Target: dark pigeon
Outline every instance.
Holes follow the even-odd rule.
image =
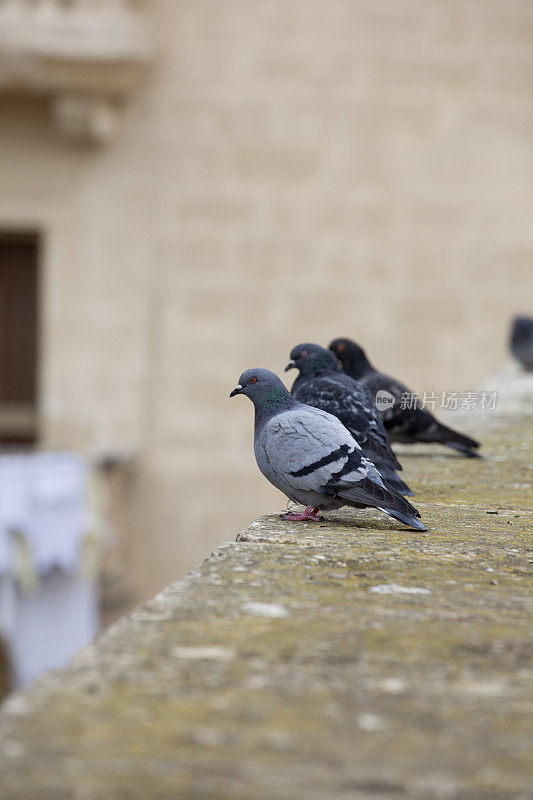
[[[255,411],[254,452],[259,469],[271,483],[293,501],[306,506],[304,514],[285,514],[285,520],[319,520],[318,510],[335,509],[348,505],[358,508],[375,507],[413,529],[427,530],[420,520],[420,514],[411,504],[384,481],[374,465],[363,453],[357,442],[337,418],[319,409],[300,403],[293,399],[281,380],[271,371],[258,368],[244,371],[230,397],[243,393],[253,401]]]
[[[510,347],[511,351],[514,356],[527,371],[533,370],[533,318],[526,316],[515,317],[512,324],[510,340]]]
[[[414,398],[413,407],[402,407],[401,400],[403,393],[411,394],[410,390],[399,381],[383,373],[378,372],[369,362],[363,349],[350,339],[340,338],[332,341],[329,347],[341,362],[346,373],[367,386],[374,398],[380,392],[388,393],[390,405],[383,407],[378,407],[391,442],[412,443],[438,443],[451,448],[469,457],[480,457],[476,451],[480,444],[476,441],[440,423],[427,409],[421,407]],[[384,400],[388,399],[385,393]]]
[[[403,469],[391,449],[385,428],[375,405],[374,400],[367,387],[345,374],[339,361],[332,352],[316,344],[306,343],[295,346],[290,354],[291,360],[285,370],[295,368],[300,371],[292,386],[291,395],[298,401],[321,409],[337,417],[349,431],[361,447],[365,455],[372,461],[388,484],[403,495],[412,495],[412,491],[400,478],[395,471]]]

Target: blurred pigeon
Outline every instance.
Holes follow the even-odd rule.
[[[377,404],[391,441],[406,443],[438,443],[456,450],[469,457],[480,457],[476,450],[480,446],[478,442],[442,424],[426,409],[420,407],[416,399],[404,384],[389,376],[376,370],[369,362],[363,349],[348,338],[340,338],[332,341],[329,347],[341,362],[346,373],[367,386],[374,397],[378,400]],[[413,396],[413,402],[402,407],[401,397],[406,394]]]
[[[313,406],[336,416],[346,427],[361,447],[365,456],[372,461],[388,485],[405,495],[412,495],[412,491],[399,477],[395,471],[403,469],[390,447],[386,431],[371,394],[367,387],[351,378],[343,372],[341,364],[332,352],[316,344],[306,343],[295,346],[290,354],[291,360],[284,371],[294,368],[300,370],[291,390],[293,398],[305,404]]]
[[[317,512],[322,509],[335,509],[347,505],[358,507],[376,507],[411,528],[426,530],[419,518],[420,514],[408,501],[385,483],[370,460],[366,458],[357,442],[337,418],[319,409],[300,403],[293,399],[281,380],[272,371],[257,368],[247,370],[240,376],[238,385],[229,395],[245,394],[253,401],[255,409],[254,451],[259,469],[271,483],[293,501],[307,506],[303,514],[286,514],[284,518],[291,520],[318,520]]]
[[[525,316],[515,317],[512,324],[510,342],[510,348],[513,355],[522,365],[527,370],[533,370],[533,318]]]

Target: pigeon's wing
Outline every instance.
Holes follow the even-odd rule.
[[[366,449],[362,443],[363,448],[367,450],[369,456],[378,466],[385,465],[394,470],[402,471],[402,467],[391,447],[384,422],[375,404],[375,396],[363,382],[358,381],[343,373],[334,376],[335,380],[342,383],[350,389],[351,403],[357,403],[358,407],[368,420],[367,439]]]
[[[383,373],[374,372],[364,377],[364,382],[374,397],[380,390],[389,393],[394,398],[394,402],[383,410],[381,414],[386,430],[396,437],[416,438],[420,432],[430,427],[434,421],[434,418],[427,409],[422,408],[419,404],[415,395],[401,382]]]
[[[383,464],[395,469],[402,469],[390,447],[386,430],[367,387],[339,372],[339,375],[320,377],[297,384],[293,387],[293,396],[299,401],[321,409],[337,417],[349,431],[370,458],[379,466]]]
[[[272,418],[264,427],[260,439],[260,445],[271,469],[282,482],[295,489],[330,494],[326,488],[331,481],[341,477],[354,484],[364,479],[373,471],[379,479],[378,471],[364,457],[360,447],[345,427],[333,416],[318,409],[300,405]]]
[[[382,412],[383,422],[391,440],[408,443],[419,442],[436,442],[452,448],[470,457],[479,456],[475,451],[480,446],[478,442],[442,424],[425,408],[421,407],[416,395],[409,391],[405,385],[400,382],[381,373],[372,373],[364,378],[366,384],[371,392],[377,393],[380,389],[390,393],[394,398],[394,403]]]
[[[293,397],[302,403],[310,405],[323,410],[337,417],[350,432],[361,446],[366,441],[370,425],[370,417],[361,400],[355,392],[333,380],[319,377],[302,382],[293,386]]]
[[[380,412],[386,429],[402,426],[405,423],[402,405],[402,396],[410,391],[403,384],[387,375],[375,371],[363,376],[362,381],[367,388],[374,402],[377,394],[382,390],[393,396],[393,403],[389,406],[387,406]]]

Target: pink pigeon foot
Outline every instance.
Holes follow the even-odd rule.
[[[315,507],[308,506],[302,514],[297,514],[289,513],[282,516],[284,520],[295,521],[304,521],[309,520],[316,521],[320,521],[318,514],[319,509]]]

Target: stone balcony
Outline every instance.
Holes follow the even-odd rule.
[[[143,3],[120,0],[0,0],[0,94],[24,94],[50,97],[53,119],[62,133],[71,138],[103,144],[110,140],[116,132],[120,106],[138,86],[153,58],[153,41],[149,18]]]

